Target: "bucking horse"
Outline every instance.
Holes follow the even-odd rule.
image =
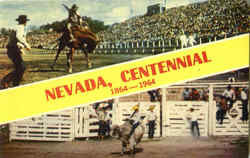
[[[68,47],[70,49],[68,53],[67,54],[67,60],[68,72],[71,73],[72,73],[72,69],[73,55],[76,49],[84,50],[82,51],[84,52],[87,64],[87,67],[90,68],[92,67],[92,64],[89,58],[88,54],[94,51],[99,41],[98,37],[88,29],[80,27],[81,26],[75,26],[73,27],[72,28],[72,32],[76,40],[70,42],[70,36],[69,31],[66,30],[60,38],[58,39],[59,43],[58,51],[57,52],[53,63],[51,66],[51,67],[53,70],[56,63],[60,53],[65,47]]]
[[[131,130],[132,126],[132,123],[131,125],[130,120],[126,120],[125,123],[119,126],[120,125],[113,125],[111,131],[111,136],[114,137],[118,138],[120,141],[121,139],[122,147],[121,155],[123,155],[127,148],[130,153],[131,154],[135,154],[135,149],[136,145],[140,143],[145,131],[145,128],[143,124],[141,124],[136,128],[134,132],[130,138],[128,138],[128,136]]]

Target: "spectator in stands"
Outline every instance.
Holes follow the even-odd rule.
[[[180,37],[181,44],[181,48],[186,48],[188,45],[188,41],[187,37],[184,32],[183,30],[182,33]]]
[[[201,100],[206,101],[208,101],[209,97],[209,91],[205,89],[202,89],[200,93],[201,99]]]
[[[191,100],[190,99],[190,93],[189,88],[185,88],[182,94],[184,102],[185,101]]]
[[[191,92],[190,93],[190,97],[189,95],[190,99],[190,100],[195,101],[199,101],[200,99],[200,95],[197,89],[196,88],[192,88]]]
[[[193,35],[191,33],[188,37],[188,46],[193,47],[195,43],[196,44],[197,43],[196,40],[195,40]]]
[[[160,89],[155,89],[157,90],[152,90],[148,91],[148,93],[150,96],[150,100],[151,102],[160,101],[161,100]]]

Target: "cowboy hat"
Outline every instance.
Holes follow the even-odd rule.
[[[133,106],[132,109],[132,110],[136,111],[134,110],[139,110],[139,104],[137,104]]]
[[[71,9],[76,10],[78,9],[78,6],[75,4],[73,4]]]
[[[23,22],[29,21],[31,19],[27,19],[27,15],[19,15],[19,16],[16,20],[16,21]]]
[[[157,106],[153,105],[150,105],[148,109],[148,111],[155,110],[153,109]]]

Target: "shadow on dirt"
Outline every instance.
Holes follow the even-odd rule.
[[[51,69],[46,69],[42,70],[32,70],[27,72],[67,72],[65,70],[61,70],[57,69],[58,70],[54,69],[53,70]]]
[[[135,148],[135,154],[143,152],[143,148]],[[111,155],[121,155],[121,152],[112,152]],[[130,155],[130,152],[129,151],[125,151],[124,154],[125,155]]]

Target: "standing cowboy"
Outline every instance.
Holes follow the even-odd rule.
[[[18,24],[16,28],[12,31],[10,35],[9,40],[7,47],[7,54],[8,56],[14,64],[15,70],[11,72],[4,77],[1,82],[1,87],[4,88],[8,88],[10,82],[14,83],[13,84],[13,86],[17,86],[20,84],[20,80],[21,81],[26,68],[23,60],[21,54],[25,53],[23,51],[24,48],[28,50],[32,49],[31,48],[30,46],[26,41],[26,30],[25,32],[27,21],[30,21],[28,20],[26,15],[20,15],[16,21],[18,21]]]
[[[200,135],[199,127],[198,120],[198,116],[196,112],[195,113],[193,108],[190,108],[189,110],[190,112],[187,117],[189,121],[190,119],[191,123],[191,133],[194,137],[194,130],[196,127],[198,138]]]
[[[70,34],[70,42],[74,41],[76,40],[73,35],[71,27],[74,26],[82,26],[82,19],[80,15],[77,11],[78,10],[78,6],[75,4],[73,4],[71,8],[69,8],[65,5],[63,3],[63,5],[66,9],[68,12],[68,21],[66,26]]]
[[[150,105],[149,110],[148,108],[149,113],[147,117],[149,129],[148,134],[148,138],[152,138],[151,139],[154,137],[154,133],[156,122],[157,117],[155,113],[154,114],[155,105]]]

